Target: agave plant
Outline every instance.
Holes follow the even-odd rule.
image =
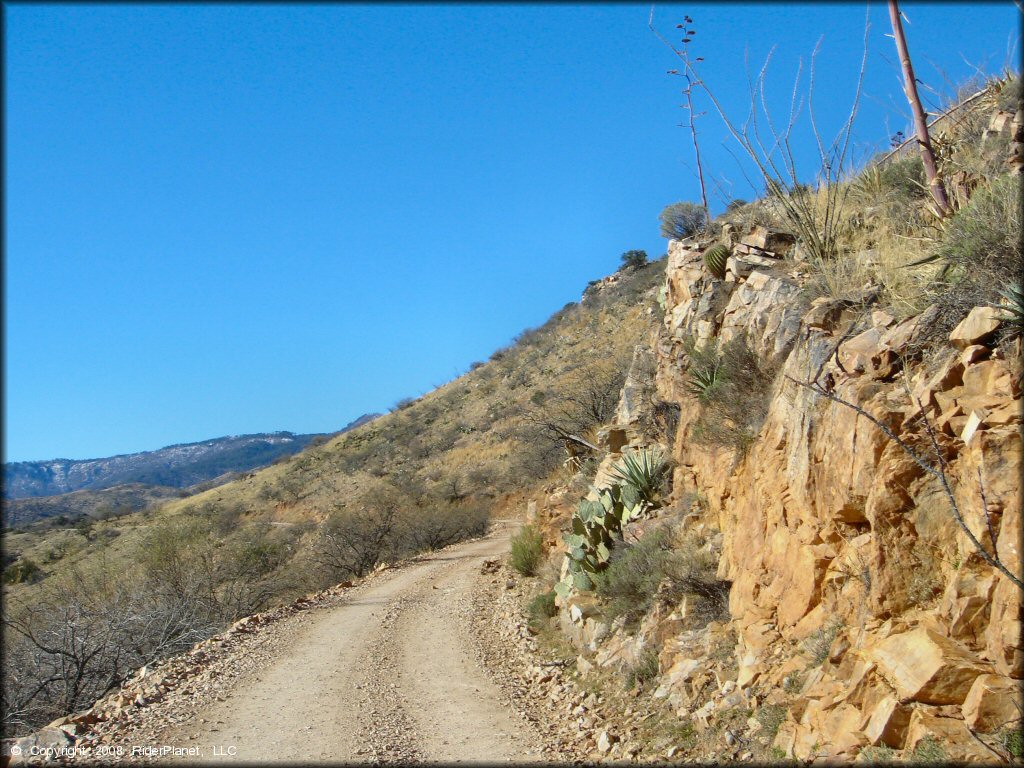
[[[656,506],[659,500],[662,483],[668,467],[663,455],[656,449],[644,449],[624,454],[622,462],[611,469],[611,476],[622,483],[635,489],[642,503],[648,507]]]
[[[1019,283],[1013,283],[999,293],[1005,302],[995,305],[1004,312],[1003,320],[1007,322],[1015,335],[1024,333],[1024,287]]]
[[[687,374],[687,378],[684,388],[688,393],[701,400],[706,400],[721,381],[721,369],[720,360],[706,365],[691,367]]]

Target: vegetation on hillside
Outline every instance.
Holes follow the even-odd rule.
[[[350,432],[228,484],[144,510],[61,528],[40,526],[6,535],[4,564],[11,574],[6,589],[3,720],[7,731],[22,731],[86,706],[138,666],[186,648],[242,616],[372,570],[377,564],[438,548],[485,532],[490,511],[513,502],[561,469],[566,451],[556,429],[585,433],[610,416],[636,344],[644,342],[657,317],[654,290],[665,264],[658,261],[622,272],[615,281],[589,289],[583,303],[567,305],[540,328],[529,329],[472,371]]]

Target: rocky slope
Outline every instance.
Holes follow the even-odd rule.
[[[627,670],[649,651],[658,655],[657,698],[665,699],[700,737],[688,742],[692,757],[878,759],[895,756],[980,761],[1007,760],[1006,733],[1020,725],[1024,648],[1021,641],[1021,589],[990,561],[1021,577],[1021,339],[1003,331],[1000,310],[979,306],[938,346],[923,343],[935,320],[934,307],[900,322],[876,307],[872,290],[808,300],[804,289],[809,265],[782,257],[793,245],[786,235],[759,229],[751,233],[725,231],[732,248],[724,281],[711,276],[701,254],[711,243],[671,242],[666,277],[664,323],[653,340],[654,381],[631,375],[615,424],[603,434],[610,452],[595,483],[607,481],[606,469],[627,449],[662,442],[674,461],[673,499],[660,518],[675,520],[679,536],[701,534],[719,556],[718,577],[730,585],[727,623],[689,624],[686,602],[658,601],[635,634],[605,623],[589,592],[561,600],[561,624],[582,654],[576,668]],[[711,349],[723,360],[737,339],[745,339],[750,367],[775,374],[761,392],[750,377],[743,406],[760,417],[736,427],[745,417],[694,395],[693,370]],[[556,488],[535,512],[556,547],[573,494]],[[674,435],[645,427],[666,404],[680,409]],[[947,482],[956,508],[943,490]]]

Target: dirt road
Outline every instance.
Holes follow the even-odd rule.
[[[302,626],[282,654],[271,663],[238,679],[223,697],[163,734],[163,744],[196,748],[200,762],[223,760],[304,762],[325,761],[477,761],[492,762],[540,760],[541,739],[529,724],[509,708],[495,683],[479,664],[470,633],[470,600],[484,560],[507,552],[507,534],[499,530],[487,538],[455,547],[383,575],[331,608],[323,609]]]

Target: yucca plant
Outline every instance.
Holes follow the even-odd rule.
[[[611,473],[613,478],[634,488],[637,492],[642,502],[649,506],[656,506],[659,501],[661,488],[668,466],[661,452],[655,449],[642,449],[624,455],[621,463],[612,468]]]

